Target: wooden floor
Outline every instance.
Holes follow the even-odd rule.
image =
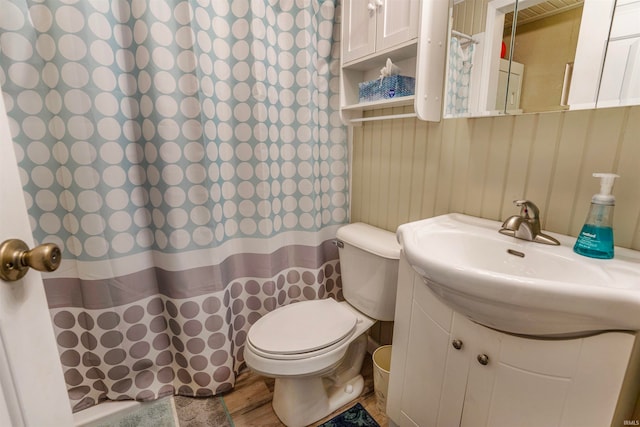
[[[222,397],[236,427],[253,426],[275,427],[284,426],[274,412],[271,403],[274,385],[274,379],[263,377],[248,370],[238,376],[234,390]],[[382,427],[388,427],[387,416],[377,409],[373,383],[373,366],[370,353],[366,355],[362,370],[365,382],[363,391],[360,397],[344,406],[328,416],[311,425],[317,426],[330,419],[359,402]]]

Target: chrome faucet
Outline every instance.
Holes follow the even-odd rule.
[[[561,245],[558,240],[541,232],[538,207],[532,202],[527,200],[515,200],[514,204],[521,208],[519,215],[514,215],[506,219],[502,225],[502,227],[499,231],[500,233],[521,239],[545,244],[556,245]]]

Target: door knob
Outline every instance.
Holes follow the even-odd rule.
[[[7,281],[15,281],[21,279],[27,272],[30,267],[39,271],[48,272],[54,271],[59,267],[61,260],[61,251],[57,245],[53,243],[46,243],[29,250],[28,246],[22,240],[16,239],[11,239],[3,242],[0,246],[0,279]]]

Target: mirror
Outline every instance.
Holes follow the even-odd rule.
[[[444,117],[471,117],[640,104],[640,0],[495,0],[455,0],[450,15],[451,40],[447,65]]]
[[[507,59],[512,59],[507,102],[507,112],[519,113],[553,111],[568,109],[568,98],[573,67],[583,11],[583,1],[568,0],[563,2],[543,2],[517,11],[517,21],[512,56],[507,54]],[[513,33],[512,26],[514,12],[509,12],[505,18],[504,42],[509,44]],[[514,94],[518,94],[517,100]]]

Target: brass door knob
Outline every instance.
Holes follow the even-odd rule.
[[[48,272],[54,271],[59,267],[61,260],[61,251],[57,245],[52,243],[48,243],[40,245],[30,250],[24,241],[17,239],[11,239],[3,242],[0,246],[0,279],[7,281],[15,281],[21,279],[27,272],[30,267],[39,271]]]

